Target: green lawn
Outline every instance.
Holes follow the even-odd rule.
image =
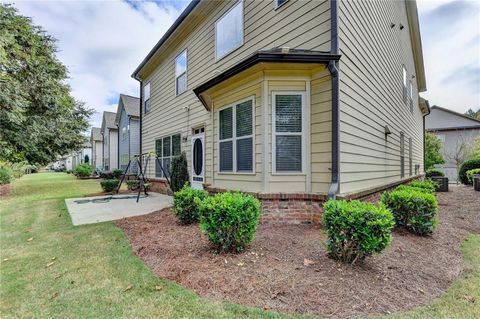
[[[271,318],[291,318],[280,314],[200,298],[190,291],[172,283],[157,278],[133,253],[123,232],[111,223],[73,227],[63,201],[67,197],[76,197],[99,191],[98,180],[77,180],[69,175],[58,173],[43,173],[25,176],[15,182],[11,196],[0,201],[1,279],[0,318],[30,318],[34,317],[55,318]],[[473,271],[468,277],[455,283],[448,292],[429,307],[423,308],[391,318],[471,318],[480,317],[480,235],[471,235],[463,245],[466,261],[472,265]],[[464,295],[474,296],[477,300],[472,304],[465,300]]]

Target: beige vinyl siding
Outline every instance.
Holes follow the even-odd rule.
[[[418,105],[418,92],[416,83],[412,76],[415,72],[408,22],[404,1],[341,1],[339,5],[339,27],[341,59],[340,66],[340,189],[341,193],[352,192],[400,179],[400,131],[405,133],[405,177],[409,177],[408,153],[408,138],[412,137],[413,147],[413,172],[416,163],[423,169],[423,136],[422,115]],[[402,74],[403,64],[407,71],[407,80],[412,80],[414,89],[413,96],[414,109],[412,114],[409,104],[403,101],[402,88],[403,83]],[[386,124],[392,132],[386,140],[384,132]],[[390,22],[396,23],[395,28],[390,28]],[[400,24],[404,26],[403,30],[398,29]]]
[[[191,160],[191,130],[193,126],[205,125],[206,163],[205,183],[212,183],[213,151],[212,146],[213,130],[209,124],[212,119],[212,114],[206,110],[191,90],[239,62],[258,50],[269,49],[280,46],[303,49],[330,51],[330,25],[329,14],[330,1],[290,1],[280,10],[275,10],[272,1],[257,1],[245,0],[244,5],[244,44],[220,60],[215,62],[215,21],[237,2],[227,1],[208,1],[200,3],[193,14],[187,18],[170,39],[166,41],[159,53],[149,62],[141,76],[144,84],[151,82],[151,110],[143,118],[142,139],[142,153],[154,151],[155,139],[164,136],[180,132],[188,141],[182,143],[182,151],[186,152],[189,165]],[[185,49],[188,51],[187,82],[187,91],[175,97],[175,57]],[[155,177],[153,160],[148,167],[147,177]]]

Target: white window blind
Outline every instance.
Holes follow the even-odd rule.
[[[215,27],[216,47],[216,58],[219,59],[242,45],[243,43],[244,32],[243,27],[243,1],[241,1],[237,4],[221,18],[217,22]]]
[[[230,107],[223,109],[219,112],[219,170],[222,172],[253,172],[253,149],[254,145],[253,140],[254,113],[253,98],[236,104]]]
[[[287,93],[277,93],[273,95],[273,113],[274,135],[274,168],[276,172],[302,172],[304,167],[303,162],[304,157],[303,134],[304,99],[303,94],[299,93],[285,94]]]

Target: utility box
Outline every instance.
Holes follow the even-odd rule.
[[[447,192],[449,191],[448,184],[449,182],[448,177],[436,176],[434,176],[430,179],[436,183],[436,189],[434,189],[438,192]]]
[[[480,174],[476,174],[474,175],[473,176],[473,182],[474,190],[476,191],[480,191]]]

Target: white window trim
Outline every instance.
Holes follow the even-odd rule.
[[[214,35],[215,37],[215,62],[217,62],[221,60],[229,55],[233,52],[240,48],[244,45],[245,39],[245,25],[244,6],[244,2],[245,1],[241,0],[236,3],[226,12],[219,18],[216,20],[214,29],[215,33]],[[222,20],[226,15],[234,9],[237,5],[241,5],[242,26],[242,41],[240,45],[226,52],[223,56],[219,57],[218,58],[217,51],[217,26],[218,22]]]
[[[142,108],[143,114],[146,114],[150,112],[151,108],[151,95],[152,95],[151,85],[150,83],[152,82],[148,82],[143,86],[142,99],[143,99],[142,104],[143,102]],[[149,95],[150,95],[148,99],[145,99],[145,89],[148,85],[149,89],[150,92]],[[150,101],[150,104],[148,112],[147,110],[146,112],[145,103],[148,101]]]
[[[122,127],[122,141],[125,141],[126,140],[128,135],[128,131],[126,126]],[[125,130],[125,134],[124,136],[123,130]]]
[[[182,152],[182,139],[181,132],[175,132],[177,133],[168,134],[154,139],[154,152],[155,156],[154,163],[154,173],[155,177],[154,178],[155,180],[166,181],[166,177],[156,176],[156,159],[157,161],[156,152],[156,141],[158,140],[162,140],[162,157],[159,157],[159,161],[160,159],[163,167],[163,159],[168,158],[170,158],[170,164],[174,156],[179,156],[177,155],[173,155],[173,148],[172,137],[176,135],[180,135],[180,156]],[[170,137],[170,156],[163,156],[163,139],[169,137]],[[163,172],[162,170],[162,174],[163,176]]]
[[[306,175],[306,159],[307,155],[306,151],[307,143],[307,126],[309,125],[308,120],[307,112],[309,109],[306,104],[306,91],[272,91],[272,99],[271,103],[272,109],[272,136],[271,140],[272,148],[272,175]],[[302,95],[302,133],[287,133],[283,132],[278,135],[290,135],[295,136],[302,135],[302,171],[294,172],[276,172],[276,134],[277,136],[275,121],[276,114],[275,105],[276,95]]]
[[[217,173],[220,175],[256,175],[256,145],[255,118],[256,111],[255,100],[255,96],[250,96],[250,97],[240,100],[220,108],[217,110],[218,116],[218,131],[217,150],[218,168]],[[238,138],[236,136],[236,105],[252,100],[252,134]],[[237,154],[236,141],[240,139],[252,138],[252,172],[243,171],[237,172]],[[220,171],[220,142],[227,142],[232,140],[232,158],[233,162],[232,171]],[[230,108],[232,106],[232,138],[220,139],[220,111]]]
[[[188,52],[186,48],[180,52],[175,58],[175,68],[174,72],[175,78],[175,96],[179,96],[188,91]],[[178,76],[176,74],[176,70],[177,60],[179,56],[183,54],[184,52],[186,55],[186,67],[185,72],[184,72]],[[177,89],[177,78],[182,75],[185,74],[185,84],[186,82],[185,90],[181,92],[178,92]]]
[[[279,5],[278,4],[278,0],[273,0],[274,4],[274,9],[277,10],[285,6],[289,1],[290,0],[287,0],[283,3]]]

